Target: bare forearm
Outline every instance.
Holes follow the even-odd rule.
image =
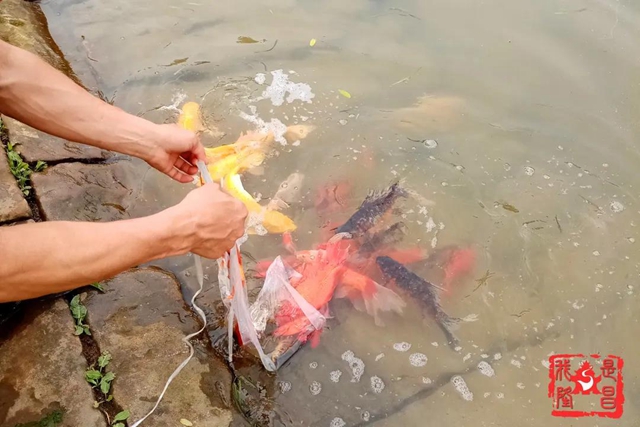
[[[28,299],[72,289],[111,277],[131,267],[160,258],[188,252],[183,240],[170,226],[175,220],[170,211],[164,211],[150,217],[106,223],[46,222],[0,228],[0,302]]]
[[[44,132],[69,140],[143,158],[143,153],[150,148],[143,143],[158,130],[153,123],[141,118],[128,114],[122,110],[107,103],[92,95],[35,55],[0,41],[0,112]]]

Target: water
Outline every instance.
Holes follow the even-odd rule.
[[[427,419],[437,425],[567,425],[567,420],[550,416],[547,361],[550,353],[611,353],[625,357],[625,414],[621,420],[591,419],[589,426],[630,425],[638,413],[638,297],[638,214],[640,112],[640,7],[636,2],[613,0],[472,1],[468,0],[356,0],[348,1],[240,0],[234,2],[112,1],[107,8],[96,0],[43,2],[52,32],[83,82],[102,91],[116,106],[158,122],[175,122],[176,112],[162,107],[184,98],[202,103],[210,132],[202,138],[207,145],[231,142],[242,132],[256,127],[241,116],[257,114],[265,122],[314,125],[317,129],[297,146],[285,146],[278,157],[267,161],[265,175],[244,177],[247,190],[270,198],[289,174],[297,170],[306,174],[299,202],[286,211],[298,223],[297,246],[305,249],[321,240],[322,224],[312,207],[316,189],[329,179],[355,183],[340,221],[355,209],[369,189],[380,189],[399,178],[434,205],[406,201],[402,206],[409,232],[405,243],[430,248],[472,243],[480,255],[474,275],[443,300],[444,310],[456,317],[477,314],[478,321],[462,323],[458,333],[463,349],[452,351],[433,322],[422,322],[418,308],[410,303],[402,317],[385,316],[386,327],[375,327],[371,318],[341,300],[333,308],[333,327],[322,335],[318,348],[305,347],[269,381],[277,405],[304,425],[424,425]],[[130,213],[137,217],[177,203],[189,189],[150,171],[144,174],[139,201]],[[293,82],[308,84],[315,97],[275,106],[268,100],[255,101],[278,69]],[[281,253],[278,236],[252,238],[243,248],[258,259]],[[162,261],[188,285],[195,281],[188,256]],[[204,294],[203,303],[213,312],[216,290]],[[343,355],[349,351],[357,360],[358,376]],[[481,287],[474,280],[488,271],[494,274]],[[253,37],[261,43],[236,44],[239,36]],[[409,352],[394,351],[396,342],[412,344]],[[477,367],[484,360],[495,374],[485,375]],[[378,394],[372,390],[372,377],[385,384]],[[278,381],[289,386],[286,393],[276,392]],[[206,274],[216,276],[210,263]]]

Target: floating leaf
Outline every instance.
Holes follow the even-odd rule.
[[[341,95],[347,98],[351,98],[351,94],[348,92],[344,90],[340,89],[339,92]]]
[[[182,58],[176,59],[169,64],[164,66],[169,67],[176,65],[178,65],[184,63],[188,60],[188,57],[184,57],[186,58]]]
[[[188,420],[183,418],[184,419],[180,419],[180,423],[185,426],[189,427],[193,426],[193,424],[192,422]]]
[[[237,42],[238,43],[259,43],[259,41],[254,39],[250,37],[244,36],[239,36]]]
[[[316,43],[316,39],[314,38],[315,39],[311,39],[309,43],[309,44],[312,48]]]
[[[127,410],[124,410],[116,415],[113,420],[115,422],[120,421],[124,421],[129,418],[130,414],[131,413]]]

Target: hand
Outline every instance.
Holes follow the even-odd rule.
[[[157,132],[148,136],[152,139],[149,143],[151,149],[142,158],[151,166],[175,180],[182,183],[193,182],[193,177],[197,172],[196,160],[203,160],[206,164],[206,158],[204,149],[196,133],[183,129],[177,125],[173,124],[165,124],[161,125],[156,125]]]
[[[177,205],[172,208],[173,214],[168,223],[177,228],[177,237],[182,245],[186,244],[186,250],[204,257],[214,259],[218,258],[233,247],[237,239],[241,237],[244,233],[245,222],[248,212],[246,208],[242,202],[222,191],[218,184],[210,183],[193,190]]]

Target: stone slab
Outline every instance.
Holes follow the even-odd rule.
[[[130,161],[119,161],[108,164],[94,164],[66,163],[49,167],[42,172],[32,174],[32,182],[35,194],[41,208],[41,213],[44,220],[110,221],[128,218],[127,208],[134,198],[135,180],[135,171]]]
[[[140,419],[153,407],[169,376],[190,353],[183,340],[185,336],[198,330],[200,326],[185,307],[179,285],[174,276],[156,268],[145,268],[128,271],[103,284],[106,293],[93,293],[85,300],[93,333],[103,351],[109,351],[113,357],[110,368],[117,376],[114,385],[114,399],[131,412],[130,423]],[[226,427],[232,422],[232,413],[225,406],[223,398],[218,390],[230,390],[231,377],[223,363],[214,357],[204,344],[194,342],[196,354],[170,385],[156,412],[147,419],[146,423],[158,427],[179,426],[182,418],[188,419],[195,426]]]
[[[110,152],[86,145],[74,143],[39,131],[16,120],[3,116],[2,119],[9,133],[9,139],[26,162],[32,163],[41,160],[47,162],[56,162],[74,160],[104,160],[113,156]]]
[[[91,389],[84,379],[86,363],[80,342],[74,334],[73,321],[67,305],[62,299],[48,301],[38,306],[32,303],[20,325],[12,331],[12,335],[0,342],[0,425],[7,426],[37,421],[55,410],[62,410],[64,414],[61,426],[74,426],[101,427],[106,426],[103,415],[93,408],[94,397]]]
[[[31,211],[26,200],[25,200],[21,191],[18,186],[16,181],[10,170],[6,152],[2,148],[0,155],[0,223],[24,219],[31,217]]]

